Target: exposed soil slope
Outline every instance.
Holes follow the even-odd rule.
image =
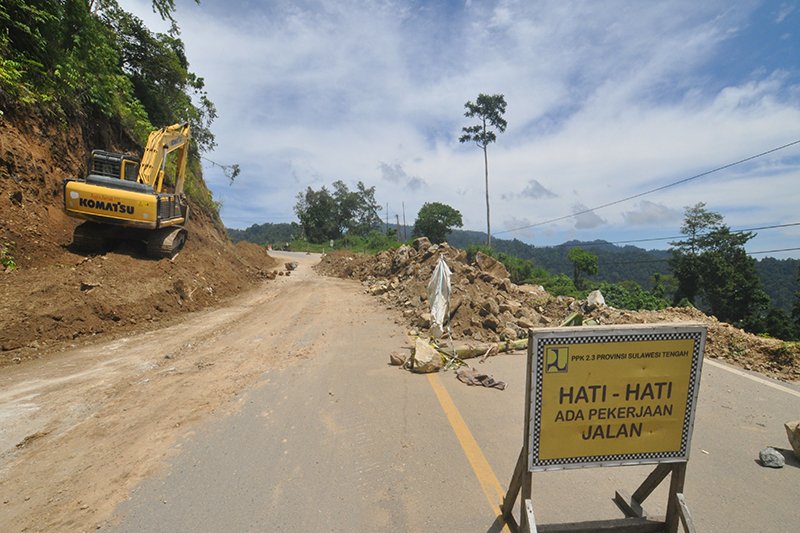
[[[175,318],[180,312],[200,309],[238,292],[264,277],[275,262],[262,248],[246,243],[231,245],[220,222],[196,206],[192,206],[188,227],[189,239],[183,251],[173,260],[153,260],[145,257],[143,247],[137,243],[122,243],[115,249],[99,255],[76,253],[70,249],[72,231],[79,221],[66,216],[62,209],[63,179],[86,173],[86,155],[93,147],[133,152],[138,149],[127,135],[107,124],[86,119],[67,125],[54,119],[6,109],[0,120],[0,243],[14,259],[17,268],[12,271],[0,269],[0,365],[16,363],[99,336],[133,331]]]
[[[424,238],[416,240],[413,247],[405,246],[373,256],[338,253],[327,255],[317,268],[323,274],[361,280],[367,292],[383,300],[389,307],[400,309],[408,327],[424,332],[430,325],[427,285],[439,257],[442,253],[452,273],[451,284],[450,325],[454,338],[487,341],[512,340],[525,337],[529,328],[559,326],[570,313],[578,312],[600,324],[630,324],[684,321],[701,322],[708,326],[706,356],[723,359],[738,366],[784,380],[800,380],[800,356],[797,344],[788,344],[776,339],[758,337],[707,315],[693,308],[669,308],[659,311],[626,311],[605,306],[588,310],[586,303],[564,296],[554,297],[540,287],[515,285],[508,278],[508,273],[502,264],[480,253],[474,264],[468,264],[466,252],[446,245],[433,245]]]

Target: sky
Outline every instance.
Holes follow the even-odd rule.
[[[382,218],[412,224],[423,202],[443,202],[462,212],[464,229],[486,231],[486,214],[483,152],[473,143],[459,143],[461,129],[476,122],[464,116],[464,104],[482,93],[505,95],[507,128],[488,149],[492,236],[517,239],[542,247],[575,239],[617,242],[678,236],[685,208],[703,202],[733,229],[800,223],[800,143],[696,179],[688,178],[800,140],[800,4],[796,1],[529,1],[257,0],[177,0],[176,15],[192,71],[203,77],[219,115],[212,127],[218,146],[205,157],[222,164],[239,163],[242,172],[232,185],[220,169],[204,160],[205,179],[221,207],[225,226],[242,229],[254,224],[298,221],[293,210],[298,192],[342,181],[353,189],[358,181],[375,188]],[[751,252],[800,247],[799,225],[758,231],[745,247]],[[146,0],[120,0],[120,4],[157,31],[167,30]],[[668,239],[636,243],[645,248],[668,248]],[[755,255],[800,258],[800,250]],[[683,180],[687,181],[649,194],[641,194]]]

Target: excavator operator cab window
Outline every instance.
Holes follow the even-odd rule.
[[[89,174],[92,175],[119,179],[129,181],[136,181],[138,175],[139,163],[139,159],[131,155],[108,152],[101,150],[93,150],[90,157]]]

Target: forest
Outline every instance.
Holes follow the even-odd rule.
[[[216,116],[215,106],[206,94],[204,80],[191,71],[178,25],[174,18],[174,0],[152,0],[153,9],[171,24],[168,33],[155,33],[148,29],[142,20],[122,9],[115,0],[4,0],[0,7],[0,62],[0,107],[4,113],[41,114],[65,124],[99,121],[120,124],[124,133],[133,137],[122,143],[127,150],[144,145],[150,130],[173,124],[189,122],[192,133],[191,154],[185,187],[186,195],[218,220],[219,204],[213,200],[201,177],[200,155],[216,146],[210,127]]]

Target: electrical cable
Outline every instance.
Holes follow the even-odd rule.
[[[663,259],[637,260],[634,261],[604,262],[598,264],[599,267],[621,265],[639,264],[660,263],[664,263],[669,261],[668,257]],[[800,250],[800,247],[796,247],[792,248],[788,248],[769,250],[749,252],[746,252],[747,255],[758,255],[762,254],[783,252],[796,251]]]
[[[632,240],[614,241],[606,241],[597,243],[593,242],[586,242],[581,244],[580,247],[601,246],[611,244],[626,244],[669,240],[686,238],[685,234],[684,235],[676,236],[665,237],[636,239]],[[800,222],[763,226],[733,230],[729,231],[732,234],[748,232],[796,226],[800,226]],[[699,237],[711,234],[709,233],[703,233],[696,235]],[[565,246],[563,244],[556,246]]]
[[[800,144],[800,139],[788,143],[783,145],[745,158],[677,181],[652,189],[618,200],[576,212],[571,214],[516,228],[508,229],[496,232],[495,235],[513,232],[549,224],[584,214],[615,205],[691,181],[753,160],[789,147]]]

